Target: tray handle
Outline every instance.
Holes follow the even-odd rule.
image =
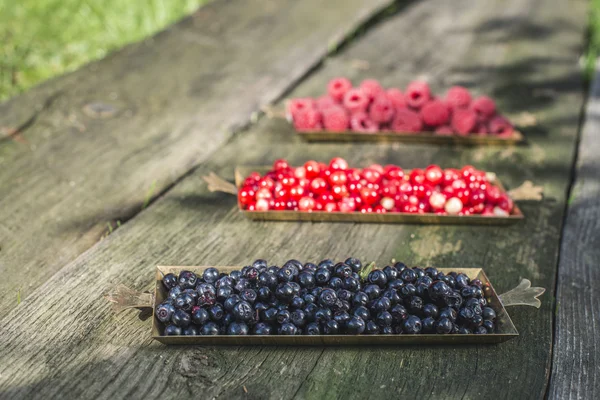
[[[122,284],[119,284],[114,291],[104,296],[107,301],[113,303],[113,309],[118,312],[128,309],[135,308],[141,311],[152,310],[154,301],[154,295],[148,292],[140,292],[130,288]]]
[[[217,175],[213,172],[210,172],[209,175],[202,177],[204,181],[208,184],[209,191],[214,192],[222,192],[237,195],[238,191],[235,185],[225,180]]]
[[[498,296],[505,307],[515,306],[520,305],[531,306],[536,308],[540,308],[542,302],[537,298],[545,292],[546,288],[536,287],[531,287],[531,282],[527,279],[522,279],[518,286],[511,290]]]

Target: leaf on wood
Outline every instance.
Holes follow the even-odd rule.
[[[153,294],[146,292],[139,292],[122,284],[119,284],[114,291],[107,294],[104,298],[113,304],[113,309],[117,312],[132,308],[136,308],[141,310],[149,308],[152,308],[153,302]]]
[[[534,185],[531,181],[528,180],[523,182],[523,184],[516,188],[509,191],[508,193],[510,197],[514,200],[534,200],[538,201],[542,200],[543,196],[543,187]]]
[[[214,192],[222,192],[231,194],[236,195],[238,191],[235,185],[223,179],[214,173],[212,172],[207,176],[202,176],[203,180],[208,184],[209,191]]]
[[[518,286],[511,290],[499,296],[502,302],[505,307],[519,305],[534,306],[532,307],[540,308],[542,302],[537,298],[545,292],[545,288],[537,287],[531,287],[531,282],[527,279],[522,279]]]
[[[267,117],[267,118],[272,119],[280,118],[281,119],[287,119],[285,109],[280,106],[274,105],[265,105],[261,107],[261,111],[264,112]]]
[[[537,124],[537,119],[535,115],[531,113],[527,112],[522,112],[516,117],[512,119],[513,123],[518,126],[521,127],[529,127],[536,126]]]

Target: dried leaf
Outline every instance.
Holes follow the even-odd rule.
[[[209,191],[214,192],[222,192],[237,195],[237,189],[235,185],[223,179],[214,173],[212,172],[207,176],[203,176],[203,180],[208,184]]]
[[[508,193],[510,197],[514,200],[534,200],[538,201],[542,200],[543,196],[543,186],[536,186],[530,181],[528,180],[523,182],[523,184],[516,188],[509,191]]]

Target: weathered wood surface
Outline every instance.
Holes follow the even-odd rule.
[[[597,69],[586,108],[585,119],[580,141],[575,179],[571,192],[560,251],[556,301],[556,325],[552,375],[549,392],[549,399],[600,399],[600,313],[600,294],[598,288],[600,277],[600,228],[599,221],[600,201],[600,140],[598,134],[600,127],[600,69]],[[599,60],[596,68],[600,68]]]
[[[296,137],[284,121],[262,119],[248,131],[236,136],[162,198],[116,232],[62,269],[1,321],[0,344],[0,393],[9,398],[59,397],[140,398],[173,398],[183,396],[236,398],[544,398],[550,371],[554,289],[560,234],[583,99],[578,57],[582,49],[586,2],[576,1],[497,0],[482,2],[459,0],[451,2],[418,1],[371,31],[307,79],[292,95],[318,94],[331,76],[377,77],[387,84],[404,85],[417,74],[426,73],[437,91],[459,82],[499,98],[500,107],[514,114],[524,109],[535,114],[540,124],[528,132],[530,147],[490,148],[448,148],[375,144],[306,144]],[[166,347],[150,340],[150,321],[141,321],[131,312],[115,314],[101,296],[119,282],[141,290],[150,289],[155,265],[241,265],[261,256],[279,264],[292,256],[311,261],[326,257],[341,258],[351,254],[383,264],[393,257],[417,264],[451,267],[483,267],[499,293],[513,288],[523,276],[548,289],[541,309],[517,308],[508,311],[522,336],[498,346],[372,348],[218,347]],[[527,179],[544,186],[546,199],[538,203],[520,204],[527,220],[513,227],[451,227],[360,224],[251,222],[237,213],[233,196],[208,192],[200,177],[210,171],[232,178],[235,164],[260,164],[284,156],[296,164],[312,157],[324,160],[337,154],[353,163],[392,162],[411,168],[434,162],[447,166],[471,163],[478,167],[497,171],[510,188]],[[356,69],[356,59],[368,61],[370,70]]]
[[[392,1],[337,0],[327,2],[262,0],[257,2],[235,1],[217,1],[152,39],[129,47],[83,69],[45,84],[0,106],[0,128],[23,128],[18,135],[0,138],[0,267],[5,278],[0,281],[0,317],[17,303],[17,291],[22,299],[61,268],[97,242],[106,232],[138,213],[147,201],[159,195],[230,139],[235,131],[247,124],[260,107],[278,98],[324,58],[329,50]]]

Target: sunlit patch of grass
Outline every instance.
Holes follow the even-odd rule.
[[[596,59],[600,56],[600,0],[590,0],[589,11],[589,19],[588,23],[589,31],[588,30],[589,38],[588,47],[586,52],[584,55],[584,60],[585,76],[587,80],[591,80],[593,78]]]
[[[128,43],[140,40],[160,30],[193,11],[208,0],[8,0],[0,0],[0,100],[12,96],[44,80],[75,69],[90,61],[104,57],[107,53]]]

